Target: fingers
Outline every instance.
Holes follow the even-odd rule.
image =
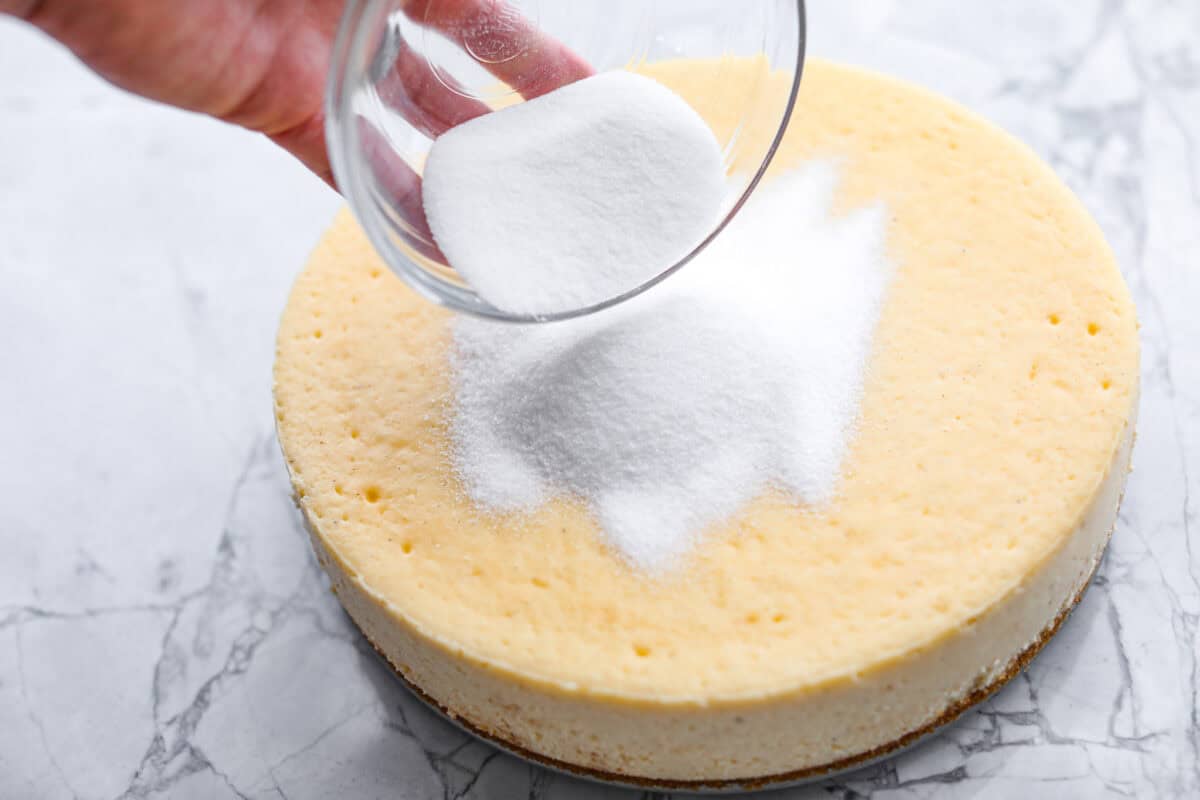
[[[593,74],[592,68],[568,47],[546,35],[503,0],[404,0],[401,5],[404,14],[416,23],[441,33],[462,48],[487,70],[528,100]],[[472,97],[447,76],[436,74],[425,56],[401,39],[391,68],[375,86],[382,102],[405,118],[424,135],[433,138],[462,123],[490,112],[492,108]],[[363,146],[380,188],[391,199],[399,217],[409,229],[409,241],[422,255],[445,264],[446,260],[434,241],[424,210],[421,178],[378,129],[361,117],[357,122]]]
[[[400,42],[400,51],[391,69],[376,86],[382,102],[402,115],[416,128],[430,138],[435,138],[456,125],[487,113],[491,110],[486,104],[455,91],[433,72],[426,58],[413,50],[406,43]]]
[[[342,4],[339,0],[265,3],[246,0],[209,0],[187,3],[167,3],[145,0],[0,0],[0,11],[20,15],[67,46],[86,65],[112,83],[134,93],[175,106],[201,112],[264,134],[293,154],[328,183],[331,179],[323,134],[322,101],[332,39]]]
[[[542,95],[562,86],[592,75],[594,71],[583,59],[563,44],[542,32],[519,12],[503,0],[407,0],[401,4],[405,14],[415,22],[436,30],[458,44],[490,72],[528,99]]]
[[[0,14],[10,15],[29,22],[34,22],[40,8],[43,4],[45,0],[0,0]]]
[[[357,123],[362,144],[380,190],[392,200],[410,234],[408,241],[419,253],[445,265],[447,260],[436,244],[426,218],[423,202],[421,178],[403,159],[380,132],[366,119],[358,116]]]

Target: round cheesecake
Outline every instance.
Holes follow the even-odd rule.
[[[512,750],[564,769],[623,782],[685,788],[751,786],[793,780],[854,765],[910,742],[985,697],[1025,664],[1062,622],[1094,572],[1114,523],[1132,449],[1138,377],[1137,324],[1130,297],[1101,233],[1072,194],[1029,150],[992,125],[934,94],[869,72],[810,61],[794,119],[772,168],[776,175],[818,159],[835,159],[842,174],[834,214],[882,201],[888,209],[887,251],[895,269],[878,323],[857,422],[832,503],[811,509],[770,491],[706,533],[684,561],[662,574],[644,575],[611,549],[584,503],[560,498],[526,514],[496,515],[474,506],[456,475],[451,444],[453,316],[415,295],[382,264],[349,214],[340,215],[297,282],[281,324],[274,381],[279,436],[316,551],[348,613],[406,683],[463,725]],[[762,64],[727,60],[658,65],[649,72],[690,101],[718,131],[734,125],[712,87],[741,85],[728,77]],[[751,124],[740,135],[770,136]]]

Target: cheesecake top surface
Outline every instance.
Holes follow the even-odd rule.
[[[972,113],[921,88],[865,71],[810,59],[793,120],[771,170],[777,174],[816,159],[836,159],[841,175],[835,214],[882,200],[889,210],[888,253],[896,267],[877,329],[858,422],[834,501],[822,509],[805,508],[769,493],[708,534],[680,567],[651,577],[632,569],[605,544],[593,519],[579,503],[556,499],[529,515],[494,516],[474,508],[453,473],[448,446],[450,314],[414,294],[384,266],[348,213],[342,212],[296,283],[281,324],[275,373],[277,427],[301,505],[336,563],[390,609],[396,620],[463,658],[540,686],[618,699],[690,702],[761,697],[853,679],[919,648],[935,646],[1011,595],[1061,547],[1085,515],[1110,467],[1137,397],[1137,326],[1133,305],[1103,235],[1074,196],[1024,145]],[[666,63],[646,70],[687,99],[718,129],[731,125],[712,86],[738,87],[737,70],[762,68],[759,62]],[[770,136],[751,125],[742,136]]]

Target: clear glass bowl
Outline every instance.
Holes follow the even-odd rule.
[[[335,42],[327,103],[327,138],[335,179],[360,223],[389,267],[421,294],[442,305],[479,316],[508,321],[552,321],[591,313],[635,296],[686,264],[729,223],[762,177],[788,124],[801,78],[805,44],[804,0],[368,0],[348,0]],[[729,81],[705,89],[712,97],[687,97],[696,107],[721,103],[723,118],[734,121],[715,131],[730,174],[721,220],[702,243],[676,264],[664,264],[656,278],[597,305],[536,316],[515,315],[488,304],[444,262],[425,221],[419,179],[433,141],[440,132],[483,110],[503,108],[577,78],[578,59],[562,57],[562,46],[598,72],[614,69],[639,71],[660,62],[684,59],[757,58],[764,68],[729,70]],[[743,135],[750,123],[774,135]]]

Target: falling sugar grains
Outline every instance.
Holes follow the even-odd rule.
[[[763,492],[778,491],[800,503],[818,506],[831,500],[856,418],[873,335],[891,269],[885,254],[886,211],[878,204],[835,218],[829,213],[838,173],[830,163],[815,163],[765,182],[725,233],[682,271],[634,300],[589,317],[541,326],[514,326],[463,317],[454,321],[451,431],[455,469],[474,503],[486,512],[530,512],[557,496],[585,502],[609,544],[634,567],[654,574],[677,564],[709,528],[731,518]]]

